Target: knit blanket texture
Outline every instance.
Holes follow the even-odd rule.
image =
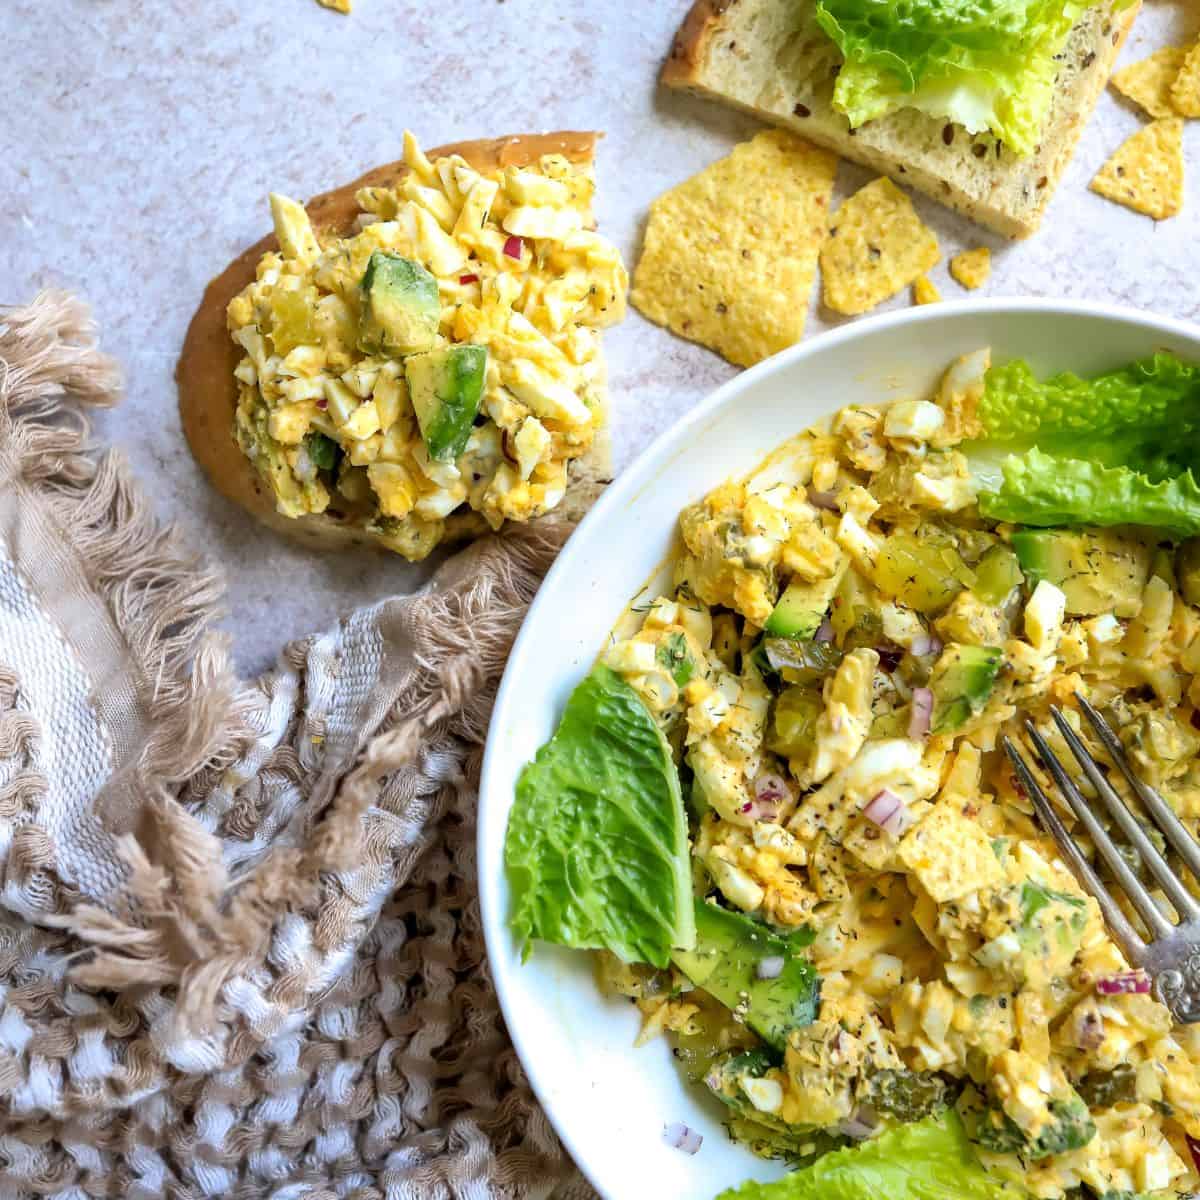
[[[554,522],[477,542],[451,559],[419,594],[384,599],[281,651],[276,668],[250,682],[235,677],[226,641],[212,630],[222,592],[219,572],[192,557],[178,532],[158,524],[120,454],[93,445],[86,411],[116,402],[120,380],[78,299],[52,291],[23,308],[0,309],[0,1198],[240,1198],[385,1200],[592,1197],[536,1103],[507,1037],[487,970],[475,883],[475,792],[493,697],[515,632],[568,527]]]

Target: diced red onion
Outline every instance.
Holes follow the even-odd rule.
[[[755,780],[753,786],[755,797],[759,802],[773,803],[777,804],[790,798],[791,790],[786,780],[779,775],[771,773],[765,773],[758,776]]]
[[[780,805],[791,798],[791,789],[784,777],[771,773],[763,773],[755,779],[752,786],[753,799],[741,805],[740,812],[755,821],[760,820],[774,821],[778,817]]]
[[[761,980],[769,980],[777,978],[782,974],[785,966],[785,960],[783,956],[767,956],[758,962],[756,969],[757,978]]]
[[[808,500],[817,508],[832,511],[839,511],[835,491],[819,491],[809,486],[808,493]]]
[[[932,690],[926,687],[913,688],[908,735],[913,740],[921,740],[927,736],[931,727],[934,703],[934,698]]]
[[[1096,992],[1103,995],[1132,994],[1148,994],[1151,990],[1151,980],[1145,972],[1137,970],[1098,977],[1095,984]]]
[[[939,654],[943,645],[937,636],[929,633],[922,633],[913,639],[910,649],[913,654],[919,657]]]
[[[833,641],[835,636],[834,630],[830,619],[827,617],[823,619],[814,636],[814,641],[822,643],[829,643]]]
[[[863,815],[893,836],[900,836],[910,828],[913,822],[912,814],[900,796],[886,788],[879,791],[863,809]]]
[[[879,1125],[879,1120],[873,1110],[866,1106],[860,1106],[852,1115],[837,1126],[837,1131],[854,1140],[864,1140],[873,1136]]]
[[[774,801],[760,801],[756,799],[747,802],[738,810],[752,821],[758,821],[775,822],[778,816],[778,803]]]
[[[328,405],[328,400],[324,398],[316,400],[316,406],[319,410],[323,410],[327,409]]]
[[[523,241],[521,237],[513,235],[507,238],[503,247],[503,254],[506,256],[515,260],[520,260],[523,249]]]
[[[682,1122],[676,1122],[665,1126],[663,1132],[663,1140],[671,1147],[680,1150],[689,1155],[695,1155],[702,1146],[703,1136]]]
[[[1184,1136],[1193,1161],[1194,1168],[1200,1173],[1200,1139],[1193,1138],[1191,1135],[1185,1133]]]
[[[466,285],[480,281],[479,280],[479,275],[472,273],[460,275],[459,280],[460,285]]]

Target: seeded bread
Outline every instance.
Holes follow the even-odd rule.
[[[363,512],[340,497],[338,509],[291,519],[278,513],[270,490],[235,442],[233,430],[238,391],[234,371],[243,353],[226,329],[226,310],[230,301],[253,280],[262,254],[278,248],[273,234],[247,249],[207,286],[201,305],[191,321],[176,369],[181,423],[191,451],[215,489],[275,531],[313,550],[337,550],[348,546],[378,544],[362,527]],[[480,171],[508,165],[527,166],[549,153],[561,154],[576,163],[592,162],[597,133],[563,131],[457,143],[428,151],[432,158],[457,154]],[[394,187],[408,170],[401,161],[378,167],[353,181],[309,201],[305,206],[315,229],[342,237],[352,232],[359,210],[355,197],[360,187]],[[611,477],[609,437],[606,418],[587,454],[571,463],[567,494],[552,515],[578,520]],[[442,544],[466,540],[488,531],[481,514],[462,508],[448,518]]]
[[[963,128],[910,109],[894,113],[854,129],[830,104],[841,53],[816,23],[814,0],[696,0],[678,33],[661,77],[664,84],[725,102],[790,129],[851,159],[925,192],[995,231],[1018,239],[1037,231],[1051,196],[1072,155],[1140,5],[1140,0],[1116,15],[1106,2],[1091,8],[1075,27],[1062,53],[1054,100],[1041,145],[1028,157],[1020,159],[989,134],[971,136]]]

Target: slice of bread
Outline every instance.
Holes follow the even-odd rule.
[[[971,136],[963,128],[910,109],[893,113],[853,130],[831,103],[841,53],[816,23],[814,0],[696,0],[678,33],[661,77],[664,84],[720,100],[787,128],[846,157],[917,188],[1001,234],[1020,239],[1036,231],[1140,6],[1140,0],[1115,15],[1107,2],[1091,8],[1074,29],[1062,53],[1054,100],[1040,147],[1030,156],[1020,159],[989,134]]]
[[[355,545],[381,544],[363,528],[362,513],[340,498],[338,509],[291,519],[278,512],[270,489],[235,442],[233,432],[238,389],[234,373],[243,352],[229,334],[225,317],[229,302],[253,280],[262,254],[279,247],[272,234],[247,249],[210,283],[191,322],[176,369],[182,428],[192,453],[215,489],[277,532],[314,550],[334,550]],[[431,159],[457,154],[481,172],[504,166],[530,166],[547,154],[559,154],[576,163],[591,163],[598,135],[592,132],[561,132],[462,142],[429,150]],[[408,170],[402,161],[375,168],[341,187],[313,198],[305,206],[315,231],[343,237],[353,231],[360,210],[354,196],[361,187],[394,187]],[[567,495],[548,516],[578,520],[611,477],[607,414],[586,455],[571,462]],[[448,518],[442,544],[462,541],[488,531],[482,515],[463,507]]]

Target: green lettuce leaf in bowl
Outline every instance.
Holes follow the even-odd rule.
[[[864,1143],[830,1153],[806,1168],[769,1184],[752,1181],[722,1193],[716,1200],[1021,1200],[1027,1194],[988,1175],[978,1161],[956,1113],[950,1109],[917,1122],[895,1127]]]
[[[556,733],[520,774],[506,836],[505,863],[512,896],[510,924],[528,954],[531,938],[570,947],[608,949],[624,961],[668,967],[673,949],[692,950],[696,940],[686,821],[677,772],[666,739],[638,695],[617,673],[597,665],[572,693]]]
[[[1130,524],[1152,526],[1184,538],[1200,533],[1200,490],[1192,471],[1200,461],[1200,367],[1162,353],[1088,380],[1066,372],[1040,381],[1026,364],[1018,359],[989,369],[979,413],[987,438],[964,446],[973,474],[984,487],[979,496],[980,512],[991,519],[1033,526],[1081,525],[1106,526]]]
[[[963,125],[971,134],[990,131],[1020,156],[1035,150],[1050,109],[1059,64],[1055,61],[1076,22],[1097,0],[818,0],[816,13],[819,24],[841,50],[845,60],[835,85],[834,104],[856,126],[901,108],[913,108]]]

